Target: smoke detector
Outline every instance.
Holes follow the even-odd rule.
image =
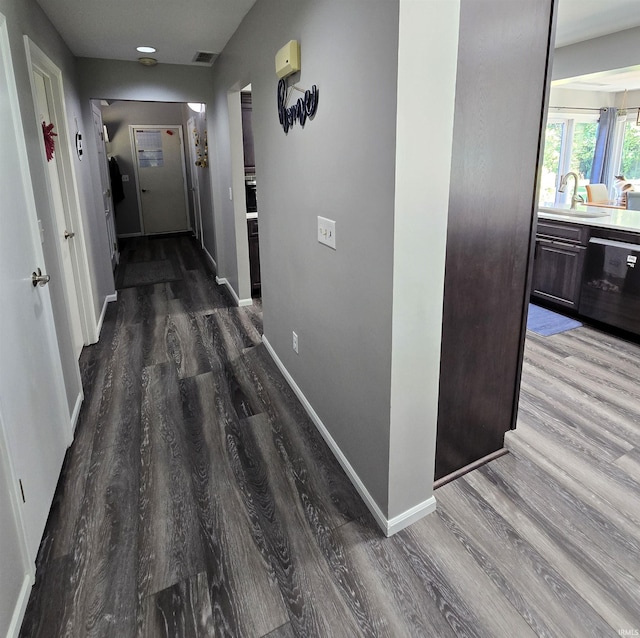
[[[157,64],[158,63],[157,59],[150,57],[141,57],[137,59],[139,63],[145,66],[153,66]]]

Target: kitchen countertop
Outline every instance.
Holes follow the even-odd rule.
[[[640,211],[623,209],[618,210],[609,208],[591,206],[587,207],[579,205],[571,216],[562,214],[562,210],[569,210],[569,205],[553,205],[547,206],[540,206],[538,212],[538,218],[542,219],[567,222],[588,226],[640,233]],[[602,216],[592,217],[594,213],[600,213]],[[555,209],[559,213],[554,213],[551,209]],[[583,218],[580,213],[586,213]]]

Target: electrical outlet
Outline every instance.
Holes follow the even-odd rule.
[[[122,182],[129,182],[129,176],[128,174],[124,174],[120,177],[122,177]]]
[[[319,216],[318,217],[318,241],[321,243],[326,245],[335,250],[336,248],[336,239],[335,235],[336,231],[336,222],[332,220]]]
[[[298,354],[298,336],[297,334],[294,330],[292,333],[292,346],[294,351]]]

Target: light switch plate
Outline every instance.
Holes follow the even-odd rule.
[[[319,216],[318,217],[318,241],[321,243],[326,245],[335,250],[336,250],[336,222],[332,220]]]

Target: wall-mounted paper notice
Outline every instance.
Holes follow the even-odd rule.
[[[163,167],[162,132],[159,130],[141,129],[135,131],[139,168],[156,167]]]

